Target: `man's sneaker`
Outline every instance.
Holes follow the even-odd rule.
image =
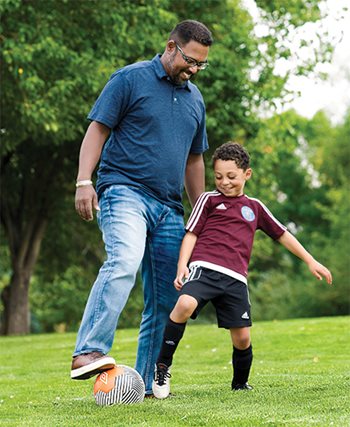
[[[236,384],[232,383],[232,389],[233,391],[246,390],[250,391],[254,388],[247,383],[241,384]]]
[[[154,396],[158,399],[164,399],[168,397],[170,393],[170,380],[171,376],[170,371],[171,366],[167,366],[161,363],[155,365],[154,379],[152,383],[152,389]]]
[[[146,399],[154,399],[155,397],[153,393],[151,394],[145,394],[144,397]]]
[[[78,380],[84,380],[96,375],[106,370],[111,369],[116,365],[114,358],[107,356],[100,352],[92,352],[73,357],[71,368],[71,378]]]

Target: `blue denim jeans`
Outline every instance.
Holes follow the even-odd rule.
[[[105,354],[109,352],[112,346],[119,317],[126,303],[131,290],[134,285],[137,272],[142,262],[142,273],[144,298],[144,305],[138,341],[138,348],[135,368],[144,379],[147,393],[152,393],[151,388],[155,363],[160,349],[163,333],[169,314],[177,300],[178,294],[173,285],[176,274],[178,255],[184,232],[184,225],[181,213],[163,204],[146,194],[141,189],[120,185],[112,185],[104,191],[99,203],[101,209],[97,219],[103,235],[107,257],[99,272],[88,299],[79,331],[74,356],[96,350]]]

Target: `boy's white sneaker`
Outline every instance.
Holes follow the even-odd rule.
[[[167,365],[161,363],[155,364],[154,379],[152,385],[152,389],[154,396],[158,399],[164,399],[168,397],[170,393],[170,380],[171,376],[170,371],[171,366],[168,367]]]

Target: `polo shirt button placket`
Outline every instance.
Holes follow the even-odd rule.
[[[173,89],[172,98],[173,96],[173,102],[174,104],[178,104],[178,100],[177,89],[175,86]]]

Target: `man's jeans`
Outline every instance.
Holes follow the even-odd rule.
[[[134,284],[137,272],[142,260],[142,273],[144,297],[144,307],[138,341],[138,350],[135,368],[144,379],[147,393],[152,393],[151,388],[155,363],[160,349],[163,333],[169,314],[177,300],[178,294],[172,283],[175,278],[179,251],[184,232],[183,218],[181,214],[147,195],[141,189],[120,185],[113,185],[105,190],[99,202],[101,211],[98,216],[99,225],[102,232],[107,254],[107,258],[100,270],[89,297],[78,334],[74,356],[93,351],[99,351],[105,354],[111,349],[118,320]],[[122,360],[117,362],[123,364]]]

